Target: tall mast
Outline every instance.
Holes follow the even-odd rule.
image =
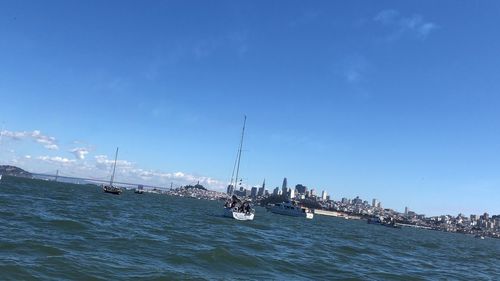
[[[115,158],[113,167],[113,171],[110,182],[110,186],[112,186],[114,178],[116,165],[117,160],[118,148],[119,147],[117,147],[115,155]]]
[[[240,145],[238,153],[237,162],[236,176],[235,181],[235,185],[237,185],[238,181],[239,168],[240,164],[242,149],[244,134],[246,122],[246,114],[244,117],[244,121],[241,138]],[[236,186],[235,187],[236,189]]]

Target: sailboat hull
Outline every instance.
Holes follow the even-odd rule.
[[[224,216],[226,217],[233,218],[237,220],[253,220],[255,214],[251,212],[252,213],[241,212],[237,212],[239,211],[229,208],[224,208]]]
[[[109,193],[117,195],[120,195],[122,192],[123,191],[119,188],[112,186],[103,186],[103,190],[105,193]]]

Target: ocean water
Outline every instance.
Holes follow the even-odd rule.
[[[0,183],[0,280],[227,280],[231,279],[270,280],[500,280],[500,240],[490,239],[480,240],[466,235],[414,229],[394,229],[368,224],[364,222],[317,216],[312,220],[276,215],[258,207],[254,221],[240,222],[222,216],[222,202],[200,200],[153,194],[138,195],[128,191],[119,196],[103,193],[98,187],[4,177]]]

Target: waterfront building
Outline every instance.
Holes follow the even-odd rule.
[[[276,187],[273,191],[273,195],[279,195],[280,190],[279,187]]]
[[[405,208],[404,214],[407,218],[408,215],[408,212],[409,210],[407,206]]]
[[[352,204],[357,205],[359,205],[363,203],[362,199],[358,198],[360,197],[358,196],[352,200]]]
[[[262,197],[264,194],[264,187],[259,187],[261,188],[258,188],[257,196],[260,197]]]
[[[327,193],[324,189],[322,192],[322,196],[321,197],[323,201],[326,201],[327,199]]]
[[[289,190],[288,197],[291,199],[295,198],[295,189],[291,189],[291,187]]]
[[[282,187],[282,193],[285,194],[287,193],[287,189],[288,189],[287,184],[287,180],[286,176],[283,180]]]
[[[253,198],[257,197],[257,189],[259,189],[255,186],[254,185],[251,189],[250,197],[251,196]]]
[[[296,188],[298,194],[306,194],[307,188],[307,187],[301,184],[297,184],[295,187],[295,190]]]
[[[260,197],[264,195],[265,185],[265,178],[262,185],[263,186],[259,188],[258,191],[257,196],[261,196]]]
[[[379,201],[378,200],[374,198],[373,200],[372,198],[372,207],[376,208],[378,205]]]
[[[348,199],[344,197],[344,198],[341,199],[341,203],[344,204],[349,204],[349,200]]]

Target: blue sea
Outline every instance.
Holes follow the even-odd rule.
[[[367,224],[366,222],[317,216],[312,220],[276,215],[257,207],[254,221],[243,222],[222,217],[223,202],[201,200],[155,194],[138,195],[129,190],[119,196],[103,193],[99,187],[92,185],[78,185],[8,177],[4,176],[0,183],[0,280],[262,280],[500,280],[500,240],[490,239],[481,240],[467,235],[406,228],[396,229]]]

